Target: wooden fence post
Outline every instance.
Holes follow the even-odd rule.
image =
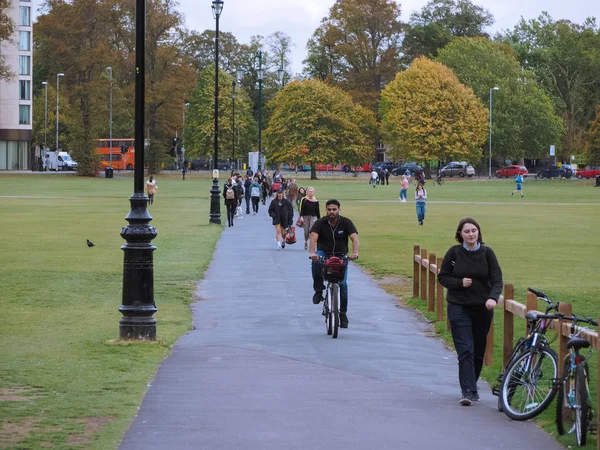
[[[432,269],[432,265],[436,264],[436,257],[435,253],[430,253],[429,257],[428,280],[428,311],[431,312],[435,311],[435,293],[437,269],[435,275]]]
[[[417,263],[415,256],[420,255],[420,248],[418,245],[414,245],[413,252],[413,298],[417,298],[419,295],[419,263]]]
[[[568,352],[567,348],[567,344],[569,339],[567,335],[565,335],[564,325],[567,323],[565,320],[559,319],[558,324],[559,324],[558,347],[558,374],[560,378],[563,375],[564,363],[565,358]],[[567,316],[572,315],[572,305],[567,303],[560,303],[559,308],[559,312]]]
[[[537,309],[538,304],[538,300],[536,295],[529,291],[527,291],[526,302],[526,312],[531,311],[536,311]],[[527,320],[525,324],[526,328],[525,331],[525,335],[527,335]]]
[[[514,328],[514,315],[507,309],[509,300],[514,300],[514,287],[511,283],[504,286],[504,320],[503,343],[503,371],[506,367],[513,352]]]
[[[437,281],[437,289],[436,291],[437,295],[437,299],[436,312],[437,316],[436,318],[438,322],[443,321],[444,311],[444,289],[442,285]],[[437,262],[438,274],[442,263],[442,258],[437,257]],[[437,280],[437,273],[436,278]]]
[[[424,262],[427,260],[427,249],[421,249],[421,260],[420,289],[420,299],[426,301],[427,299],[427,276],[428,266],[427,268]]]

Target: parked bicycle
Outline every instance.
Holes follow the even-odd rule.
[[[590,318],[580,318],[574,315],[564,318],[572,320],[569,340],[567,346],[569,352],[565,358],[563,375],[559,382],[556,406],[556,420],[557,430],[560,435],[576,432],[578,446],[585,446],[588,432],[595,434],[596,427],[589,388],[590,378],[587,360],[591,355],[592,349],[588,341],[578,336],[588,328],[577,328],[577,323],[583,322],[597,327],[599,323]],[[590,348],[587,357],[581,354],[580,350]]]
[[[531,311],[527,312],[525,316],[528,324],[528,332],[526,337],[518,340],[504,372],[499,375],[500,386],[493,389],[493,393],[499,396],[498,403],[498,409],[514,420],[528,420],[538,415],[549,406],[556,394],[556,383],[558,375],[557,355],[549,346],[555,340],[557,336],[550,340],[546,339],[546,332],[552,320],[564,317],[561,313],[548,314],[552,311],[558,311],[559,303],[554,303],[542,292],[529,288],[528,290],[547,303],[546,314],[541,314]]]
[[[325,320],[327,334],[332,336],[332,338],[337,338],[340,324],[340,283],[344,278],[348,263],[348,256],[338,256],[320,257],[319,260],[322,266],[324,280],[326,281],[326,296],[323,305],[323,313]]]

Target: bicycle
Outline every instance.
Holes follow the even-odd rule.
[[[342,256],[318,257],[322,267],[324,280],[327,282],[326,289],[326,295],[323,304],[323,310],[322,314],[325,316],[325,320],[327,335],[331,335],[333,338],[337,338],[340,324],[340,287],[339,283],[344,279],[348,263],[348,256]]]
[[[569,340],[567,346],[569,352],[565,358],[563,376],[559,381],[558,394],[556,405],[556,419],[557,431],[561,435],[575,431],[578,445],[585,446],[588,432],[595,434],[596,430],[592,405],[589,389],[590,376],[587,360],[592,352],[588,341],[579,337],[586,328],[581,328],[576,331],[576,324],[582,322],[598,326],[598,322],[590,318],[580,318],[574,315],[564,319],[572,319]],[[580,350],[590,348],[587,358],[580,354]]]
[[[511,419],[520,421],[530,419],[538,415],[547,408],[556,395],[556,385],[558,377],[558,358],[555,351],[550,348],[550,344],[555,340],[557,336],[549,341],[545,335],[552,320],[565,317],[562,313],[547,314],[553,310],[558,310],[559,303],[554,303],[543,293],[528,287],[528,290],[547,303],[546,314],[541,314],[531,311],[527,312],[525,316],[528,323],[528,333],[526,338],[519,339],[504,373],[499,375],[500,386],[498,390],[494,389],[499,397],[498,404],[498,409],[506,414]]]

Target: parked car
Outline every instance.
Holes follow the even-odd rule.
[[[587,178],[586,179],[590,178],[594,179],[596,176],[600,174],[600,166],[586,166],[585,168],[580,170],[576,172],[576,177],[579,179]]]
[[[392,169],[391,173],[396,176],[400,176],[405,174],[406,170],[410,170],[411,176],[415,175],[417,171],[423,171],[423,167],[418,164],[415,162],[408,162]]]
[[[468,176],[470,177],[474,175],[474,170],[472,166],[463,161],[464,162],[450,162],[440,170],[440,174],[444,177],[448,176],[452,177],[455,175],[462,177]],[[467,168],[470,167],[470,169]]]
[[[495,172],[496,173],[496,177],[501,178],[503,177],[508,178],[513,177],[517,175],[521,175],[528,174],[528,170],[525,166],[513,165],[509,165],[503,167]]]
[[[560,168],[556,166],[551,166],[541,170],[536,173],[536,178],[540,179],[547,178],[565,178],[569,179],[573,174],[571,167],[564,167],[564,166]]]
[[[372,167],[372,169],[375,169],[379,171],[382,170],[386,170],[386,169],[391,172],[392,172],[393,169],[397,167],[397,164],[387,161],[385,162],[381,162],[375,163]]]

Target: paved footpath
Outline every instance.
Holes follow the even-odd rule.
[[[431,333],[431,327],[409,308],[402,308],[354,263],[349,267],[349,328],[340,330],[338,340],[327,337],[320,306],[312,305],[312,283],[308,255],[301,242],[277,252],[270,220],[263,206],[259,216],[247,216],[224,230],[203,281],[196,287],[199,300],[192,306],[194,330],[180,338],[169,357],[160,366],[137,415],[119,447],[123,450],[178,449],[212,450],[323,449],[365,450],[378,449],[563,449],[532,422],[514,422],[496,410],[496,399],[485,384],[480,382],[481,400],[472,407],[460,407],[456,355]],[[157,321],[160,335],[160,304]]]

